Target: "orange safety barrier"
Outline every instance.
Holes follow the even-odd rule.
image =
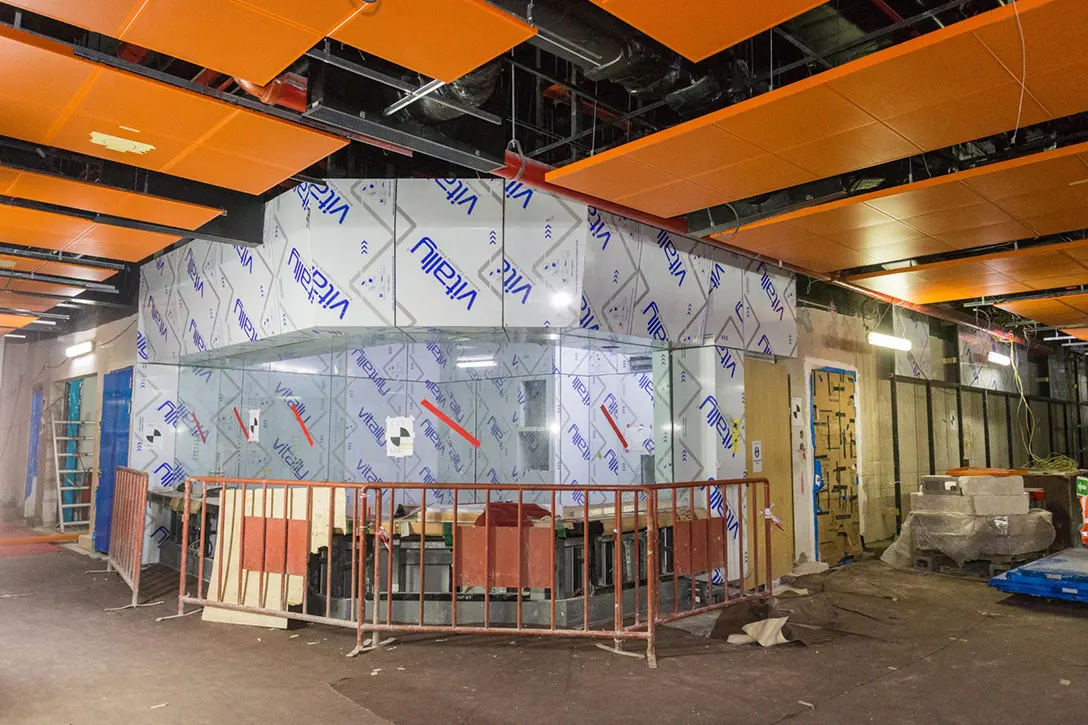
[[[190,478],[186,482],[182,532],[184,548],[190,547],[190,524],[199,526],[199,551],[205,552],[209,519],[206,505],[191,511],[192,498],[219,489],[213,568],[205,583],[204,556],[199,557],[195,596],[188,591],[188,560],[182,558],[177,615],[189,604],[353,628],[357,631],[356,654],[380,647],[382,633],[517,634],[612,640],[608,651],[645,658],[656,667],[656,626],[771,594],[770,489],[766,478],[650,485],[574,486],[538,484],[362,483],[203,478]],[[623,651],[625,641],[646,642],[646,654]]]
[[[115,477],[107,570],[116,570],[132,590],[132,603],[122,609],[139,606],[139,589],[146,515],[149,478],[148,473],[125,467],[117,467]]]

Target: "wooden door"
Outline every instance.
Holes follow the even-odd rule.
[[[785,366],[756,360],[745,360],[745,425],[747,444],[747,469],[750,476],[763,476],[770,481],[772,508],[773,515],[781,519],[781,529],[772,525],[771,547],[772,553],[772,574],[774,578],[789,574],[793,568],[794,549],[793,496],[789,376]],[[757,472],[753,453],[755,443],[761,448],[762,472]]]

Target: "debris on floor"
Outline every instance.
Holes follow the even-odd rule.
[[[910,637],[898,626],[908,615],[909,607],[899,601],[898,592],[885,590],[871,583],[854,577],[844,570],[830,570],[823,573],[794,578],[790,585],[775,590],[774,597],[728,608],[722,611],[710,634],[713,639],[724,639],[734,644],[764,643],[754,632],[764,633],[764,626],[781,633],[781,643],[769,634],[767,640],[775,644],[795,642],[808,646],[814,646],[846,636],[853,636],[887,642],[896,642]]]

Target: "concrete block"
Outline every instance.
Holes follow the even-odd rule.
[[[910,497],[911,503],[911,512],[944,513],[951,513],[971,515],[974,511],[971,498],[963,496],[949,495],[930,495],[922,493],[912,493]]]
[[[987,516],[1022,515],[1029,512],[1029,495],[1025,492],[1014,495],[978,495],[963,498],[970,500],[976,515]]]
[[[991,495],[1004,496],[1013,496],[1024,492],[1023,477],[1019,476],[1000,477],[984,476],[960,476],[959,481],[959,486],[965,496]]]
[[[926,495],[962,495],[958,477],[939,475],[927,475],[921,477],[920,492]]]

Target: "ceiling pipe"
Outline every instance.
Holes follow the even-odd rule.
[[[233,78],[239,87],[262,102],[268,105],[277,105],[303,114],[307,109],[307,98],[308,80],[299,74],[288,72],[282,74],[267,84],[261,85],[238,78]]]

